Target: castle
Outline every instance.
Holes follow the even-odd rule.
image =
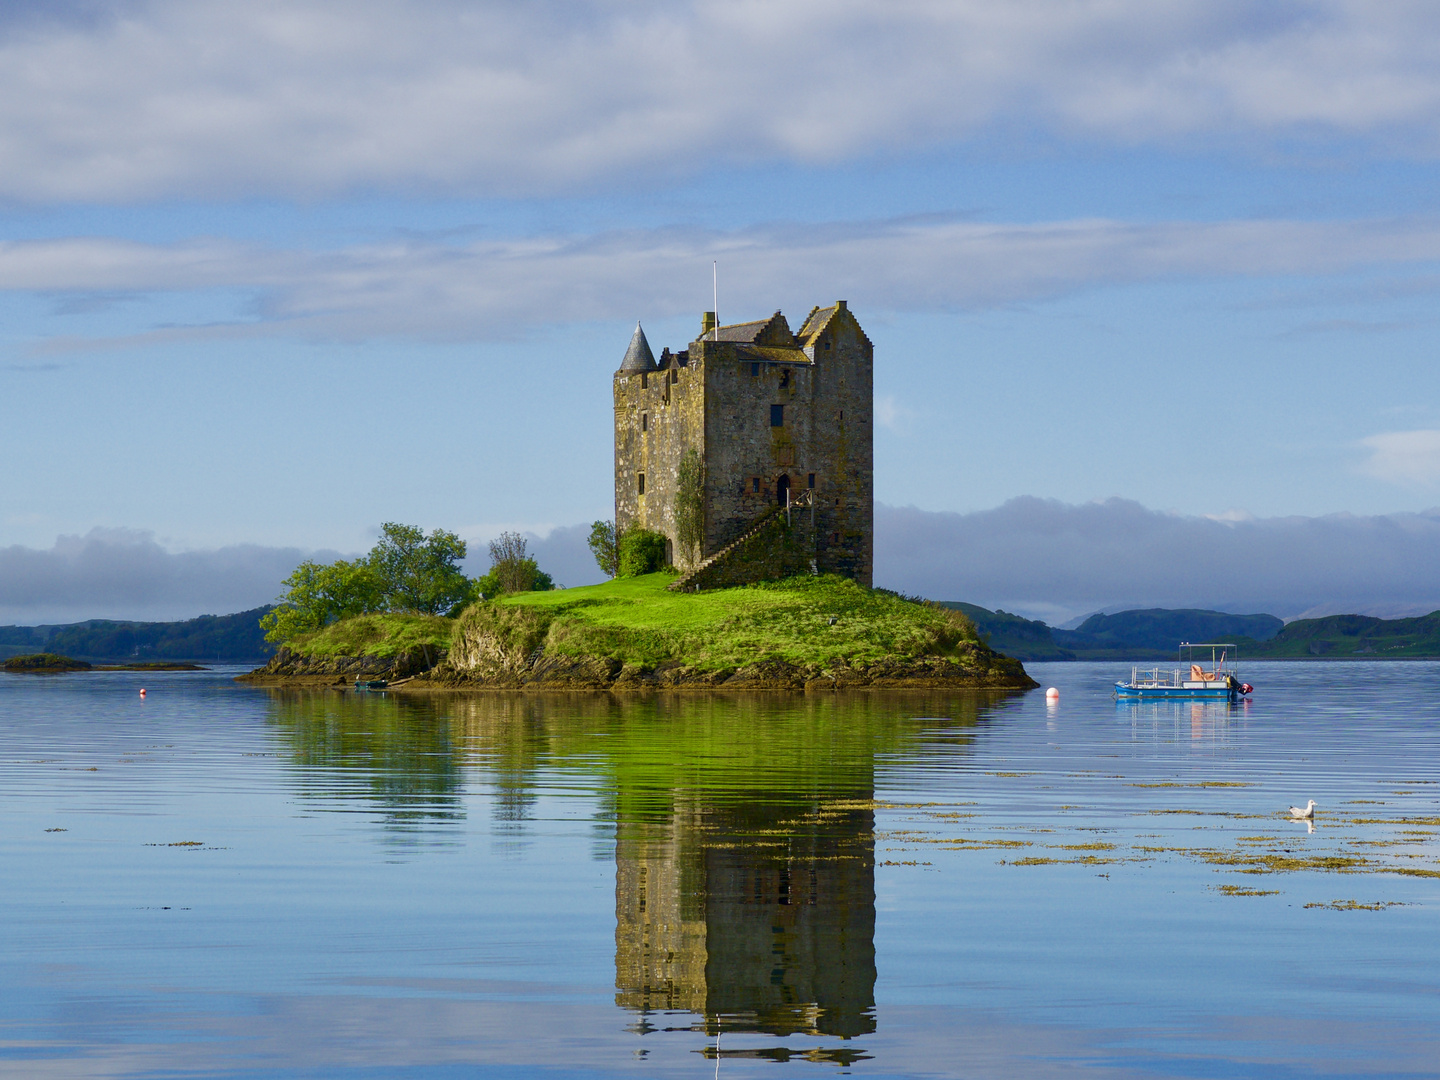
[[[787,576],[796,573],[837,573],[871,586],[873,563],[873,346],[843,300],[811,311],[796,334],[779,311],[767,320],[717,327],[714,313],[704,313],[700,336],[677,354],[666,348],[657,361],[639,324],[614,380],[615,440],[615,524],[618,533],[636,526],[666,535],[669,559],[682,573],[678,587],[698,588]]]

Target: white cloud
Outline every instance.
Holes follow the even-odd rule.
[[[281,582],[303,558],[335,559],[339,554],[241,544],[208,550],[170,552],[155,541],[152,532],[97,528],[82,536],[60,536],[49,550],[13,546],[0,549],[0,623],[61,623],[96,618],[167,620],[248,610],[273,601],[281,589]]]
[[[1425,220],[1310,222],[1275,220],[1130,224],[1102,219],[1028,224],[988,224],[928,218],[808,226],[772,225],[727,232],[674,228],[447,243],[416,239],[327,250],[286,250],[222,240],[198,240],[166,245],[102,238],[0,242],[0,289],[69,295],[233,290],[246,296],[244,312],[228,323],[161,329],[122,344],[183,337],[282,333],[346,339],[387,336],[450,340],[504,337],[538,325],[617,318],[662,318],[690,312],[709,291],[710,260],[718,259],[736,283],[730,303],[737,310],[762,312],[776,295],[848,299],[860,310],[954,310],[1000,306],[1046,298],[1097,285],[1189,277],[1327,274],[1362,266],[1397,266],[1440,259],[1440,222]],[[60,340],[51,351],[95,343]]]
[[[876,421],[881,425],[897,433],[903,431],[914,415],[913,411],[899,402],[894,395],[885,395],[876,398],[874,404]]]
[[[1158,512],[1121,498],[1078,506],[1028,497],[1014,499],[995,509],[963,514],[877,506],[875,583],[907,592],[1024,613],[1056,623],[1083,613],[1149,607],[1199,607],[1245,613],[1266,612],[1285,618],[1344,612],[1394,614],[1440,609],[1440,509],[1416,514],[1235,519],[1223,521]]]
[[[1382,480],[1405,485],[1433,485],[1440,481],[1440,430],[1412,430],[1377,434],[1361,440],[1361,445],[1368,449],[1369,456],[1362,466],[1363,471]]]
[[[577,190],[616,176],[659,178],[709,167],[777,160],[819,162],[941,145],[993,127],[1120,143],[1211,138],[1228,146],[1358,135],[1401,154],[1434,155],[1440,107],[1440,13],[1433,5],[1342,0],[1174,0],[1037,0],[1000,4],[985,0],[739,0],[735,3],[532,0],[509,2],[334,0],[140,0],[101,7],[49,4],[0,23],[0,196],[45,202],[268,194],[290,197],[391,189],[516,196]]]

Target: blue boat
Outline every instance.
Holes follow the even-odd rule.
[[[1233,643],[1181,643],[1179,651],[1179,666],[1172,668],[1155,667],[1148,669],[1134,667],[1129,681],[1115,683],[1116,699],[1187,699],[1236,700],[1252,693],[1253,687],[1237,678],[1235,658],[1236,648]]]

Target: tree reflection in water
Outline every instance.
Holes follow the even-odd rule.
[[[330,690],[269,690],[271,702],[270,722],[282,730],[288,739],[302,798],[340,810],[353,809],[356,802],[380,808],[387,826],[409,829],[436,822],[463,819],[463,772],[455,752],[450,721],[427,703],[406,701],[383,695],[340,693]]]
[[[615,869],[615,983],[617,1005],[641,1015],[638,1030],[656,1030],[653,1013],[692,1013],[694,1029],[850,1038],[875,1031],[875,796],[877,762],[916,755],[953,762],[997,695],[910,693],[804,695],[734,694],[623,696],[605,694],[380,696],[276,691],[275,720],[290,737],[311,796],[366,797],[380,804],[393,824],[452,818],[462,813],[462,785],[466,774],[491,786],[496,818],[505,830],[523,829],[537,791],[581,790],[601,800],[598,826],[613,838]],[[349,779],[324,778],[333,769]]]

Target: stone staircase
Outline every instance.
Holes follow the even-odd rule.
[[[693,582],[708,569],[728,559],[763,532],[777,516],[799,509],[813,507],[813,494],[808,488],[786,506],[777,505],[768,509],[738,538],[703,560],[669,585],[668,590],[678,592],[699,591]]]

